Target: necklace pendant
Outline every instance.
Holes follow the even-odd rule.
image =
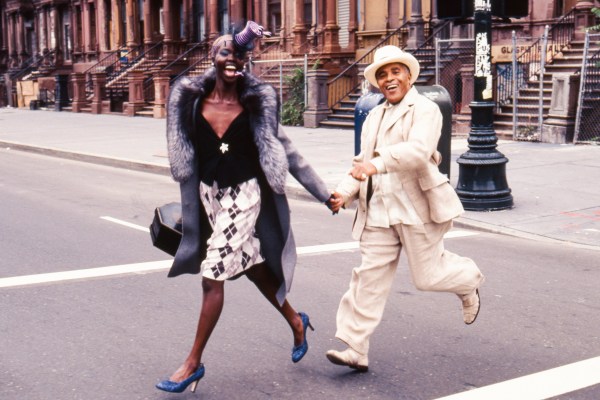
[[[226,143],[222,143],[219,149],[223,154],[226,153],[229,149],[228,150],[229,145]]]

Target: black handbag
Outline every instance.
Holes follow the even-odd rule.
[[[181,204],[177,202],[172,202],[156,208],[153,220],[150,226],[150,235],[154,246],[173,256],[175,255],[179,246],[182,236]]]

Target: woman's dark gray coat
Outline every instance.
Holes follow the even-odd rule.
[[[275,90],[269,85],[263,83],[251,75],[244,74],[239,83],[240,103],[248,111],[250,123],[259,154],[260,164],[264,173],[261,209],[256,228],[261,244],[262,253],[270,267],[281,282],[277,295],[278,302],[282,303],[290,289],[296,261],[295,243],[290,225],[290,212],[285,193],[285,183],[288,171],[319,201],[324,202],[330,197],[325,184],[297,151],[287,137],[278,122],[278,103]],[[190,135],[194,128],[194,114],[198,112],[197,105],[214,89],[216,74],[212,68],[202,77],[180,79],[171,90],[168,103],[167,132],[168,153],[173,179],[180,183],[183,221],[183,237],[168,276],[172,277],[186,273],[196,274],[200,272],[200,265],[206,254],[206,242],[212,232],[199,198],[199,169]]]

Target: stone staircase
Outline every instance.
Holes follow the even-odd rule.
[[[289,86],[286,81],[285,77],[291,75],[294,69],[299,68],[303,68],[303,64],[299,63],[291,63],[282,63],[281,68],[280,68],[279,64],[275,63],[271,65],[269,64],[263,64],[264,66],[263,70],[257,77],[266,83],[270,84],[274,87],[277,93],[279,93],[281,89],[284,94],[288,92]]]
[[[192,68],[185,72],[185,76],[194,77],[203,75],[206,71],[211,65],[210,60],[206,61],[202,58]],[[154,117],[154,109],[155,105],[154,101],[149,101],[142,109],[135,112],[135,116],[148,117]],[[150,75],[154,75],[160,71],[165,67],[169,67],[164,63],[162,63],[152,70]],[[169,64],[173,66],[173,63]],[[171,84],[173,84],[173,78]]]
[[[358,88],[349,94],[337,105],[332,109],[330,115],[324,120],[319,123],[320,127],[325,127],[343,129],[354,129],[354,115],[356,103],[362,94],[361,88]]]
[[[542,89],[542,114],[544,119],[547,115],[550,108],[552,94],[552,75],[558,73],[578,74],[581,70],[584,48],[584,41],[574,41],[549,63],[545,67],[545,72],[543,76]],[[517,123],[521,129],[527,129],[532,126],[537,126],[539,117],[540,91],[540,85],[538,80],[530,80],[525,87],[518,91],[517,100]],[[494,117],[494,128],[499,138],[513,138],[513,103],[512,101],[500,106]],[[590,52],[597,51],[600,47],[597,43],[590,43]]]
[[[356,103],[363,93],[360,86],[350,93],[337,105],[331,109],[331,114],[324,120],[320,122],[320,126],[341,129],[354,129],[354,114]],[[433,85],[435,82],[435,49],[423,49],[415,54],[421,66],[419,77],[415,83],[416,86],[427,85]],[[452,62],[459,54],[459,50],[449,49],[442,53],[440,64],[440,69],[442,72],[444,67]]]

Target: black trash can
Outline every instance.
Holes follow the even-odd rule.
[[[450,173],[452,122],[452,105],[449,93],[445,88],[439,85],[431,86],[415,86],[418,92],[433,101],[439,106],[443,119],[442,130],[437,149],[442,154],[442,160],[439,166],[440,172],[450,177]],[[360,97],[356,104],[354,118],[355,116],[355,126],[354,130],[355,138],[355,154],[360,153],[360,137],[363,123],[370,110],[385,100],[381,93],[370,91]]]
[[[68,81],[69,77],[68,75],[55,75],[55,102],[54,107],[55,111],[61,111],[69,105]]]

